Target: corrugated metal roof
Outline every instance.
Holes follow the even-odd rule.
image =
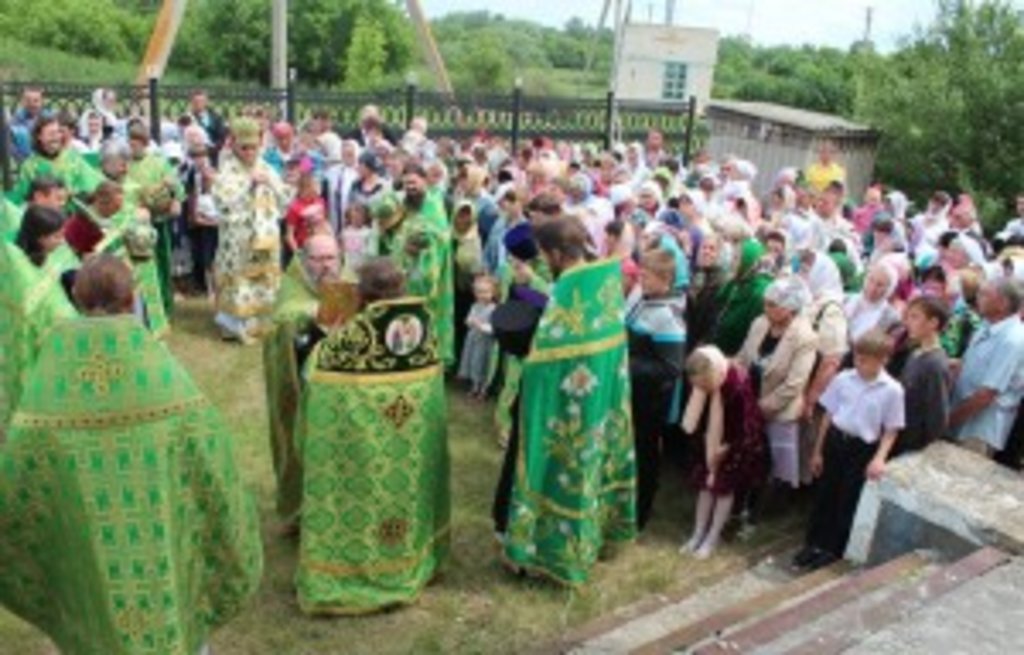
[[[707,107],[707,114],[712,117],[716,112],[726,112],[790,126],[814,132],[842,132],[875,133],[871,127],[853,122],[838,116],[805,110],[772,103],[717,100],[712,100]]]

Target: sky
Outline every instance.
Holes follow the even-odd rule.
[[[675,24],[716,28],[724,35],[750,34],[756,43],[766,45],[790,44],[795,45],[807,43],[846,48],[863,36],[867,6],[874,6],[873,39],[880,50],[887,51],[897,47],[900,38],[912,34],[916,26],[927,25],[935,14],[935,0],[676,0]],[[486,10],[513,18],[524,18],[559,28],[576,15],[589,24],[597,23],[604,0],[420,0],[428,16],[435,17],[454,11]],[[652,8],[655,23],[664,21],[665,0],[633,0],[633,22],[648,22],[648,7]],[[1013,4],[1024,10],[1024,0],[1014,0]]]

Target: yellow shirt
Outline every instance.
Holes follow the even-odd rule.
[[[831,182],[838,181],[845,184],[846,174],[845,168],[836,162],[833,162],[827,166],[822,165],[819,161],[815,161],[807,167],[805,175],[807,182],[813,191],[818,192],[824,191]]]

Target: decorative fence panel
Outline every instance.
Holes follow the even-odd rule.
[[[415,86],[370,92],[305,89],[290,83],[286,89],[228,86],[203,86],[211,107],[227,118],[256,113],[271,120],[287,119],[299,125],[321,111],[331,117],[335,128],[344,132],[358,124],[360,111],[368,104],[377,105],[387,125],[406,127],[413,116],[422,116],[427,120],[431,136],[462,140],[481,134],[505,138],[515,146],[523,141],[537,137],[593,143],[608,147],[615,141],[642,140],[650,129],[662,131],[668,143],[688,161],[694,117],[694,100],[679,105],[617,101],[610,92],[605,99],[528,96],[517,87],[511,94],[464,94],[452,95],[418,90]],[[19,106],[22,91],[28,87],[42,88],[47,110],[79,117],[91,108],[95,87],[75,84],[38,82],[8,82],[0,84],[0,151],[4,188],[9,188],[12,165],[8,121]],[[152,80],[148,85],[117,85],[106,87],[117,94],[119,115],[148,120],[154,138],[160,141],[163,127],[187,114],[191,98],[198,87],[159,84]]]

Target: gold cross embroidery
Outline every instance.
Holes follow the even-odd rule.
[[[85,361],[85,365],[80,368],[77,373],[78,378],[84,382],[91,382],[98,394],[105,395],[109,393],[112,380],[122,377],[125,373],[124,368],[120,363],[111,361],[98,354]]]
[[[408,531],[408,522],[402,519],[392,518],[384,521],[379,524],[377,532],[378,541],[385,546],[396,546],[403,542]]]
[[[389,420],[396,429],[401,429],[404,424],[411,418],[414,412],[414,408],[404,396],[400,395],[383,409],[384,417]]]

